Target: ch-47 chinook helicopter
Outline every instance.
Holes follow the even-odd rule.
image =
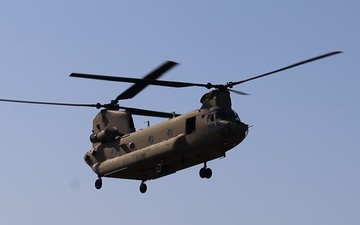
[[[235,82],[229,82],[225,84],[208,84],[156,80],[178,63],[168,61],[141,79],[134,78],[75,73],[69,75],[73,77],[134,83],[131,87],[124,91],[108,104],[80,104],[0,99],[0,101],[8,102],[68,106],[93,107],[101,110],[95,117],[93,121],[93,129],[90,138],[93,148],[84,155],[84,160],[98,176],[95,185],[96,189],[102,188],[102,177],[141,180],[140,192],[145,193],[147,189],[146,181],[159,178],[198,164],[204,164],[199,173],[200,177],[209,179],[212,175],[212,170],[207,167],[207,162],[217,158],[224,157],[226,153],[244,140],[248,132],[249,126],[241,121],[231,105],[230,91],[242,95],[248,94],[243,92],[232,90],[234,86],[320,59],[340,53],[340,51],[335,51],[312,58],[263,74]],[[153,85],[179,88],[196,86],[211,89],[211,91],[203,95],[200,100],[202,104],[200,108],[182,115],[178,114],[126,107],[119,105],[119,100],[132,98],[149,85]],[[169,118],[167,121],[136,131],[133,122],[132,114],[137,115]]]

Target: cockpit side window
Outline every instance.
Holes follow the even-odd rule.
[[[207,118],[208,123],[214,122],[215,120],[215,118],[214,113],[210,113]]]

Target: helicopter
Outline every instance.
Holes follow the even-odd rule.
[[[209,161],[226,156],[227,152],[242,142],[248,134],[250,126],[242,121],[232,107],[230,92],[241,95],[249,95],[246,93],[232,89],[234,86],[280,72],[301,65],[341,53],[341,51],[333,51],[263,74],[235,82],[229,82],[225,84],[199,83],[194,83],[174,81],[157,80],[163,75],[179,63],[167,61],[142,78],[135,78],[79,73],[71,73],[70,77],[132,83],[132,85],[107,104],[82,104],[4,99],[0,99],[1,102],[83,107],[88,107],[100,109],[93,121],[93,127],[90,136],[92,147],[84,156],[84,160],[97,176],[95,183],[95,189],[102,189],[102,178],[113,178],[139,180],[140,184],[139,191],[144,194],[147,190],[147,181],[173,174],[179,171],[200,164],[204,166],[198,171],[201,178],[210,179],[213,171],[206,165]],[[177,88],[192,87],[203,87],[210,90],[200,98],[201,108],[182,114],[121,106],[119,100],[130,99],[134,97],[149,85],[162,86]],[[132,115],[166,118],[163,122],[137,130],[135,128]]]

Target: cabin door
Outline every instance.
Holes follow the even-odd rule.
[[[197,132],[196,131],[196,117],[192,117],[187,119],[186,120],[186,135],[193,133]]]

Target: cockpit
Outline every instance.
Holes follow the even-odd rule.
[[[238,115],[235,111],[231,110],[229,111],[225,111],[220,108],[216,107],[214,107],[210,109],[210,112],[207,118],[208,122],[210,123],[215,121],[224,120],[236,123],[236,124],[240,124],[241,122],[241,121]]]

